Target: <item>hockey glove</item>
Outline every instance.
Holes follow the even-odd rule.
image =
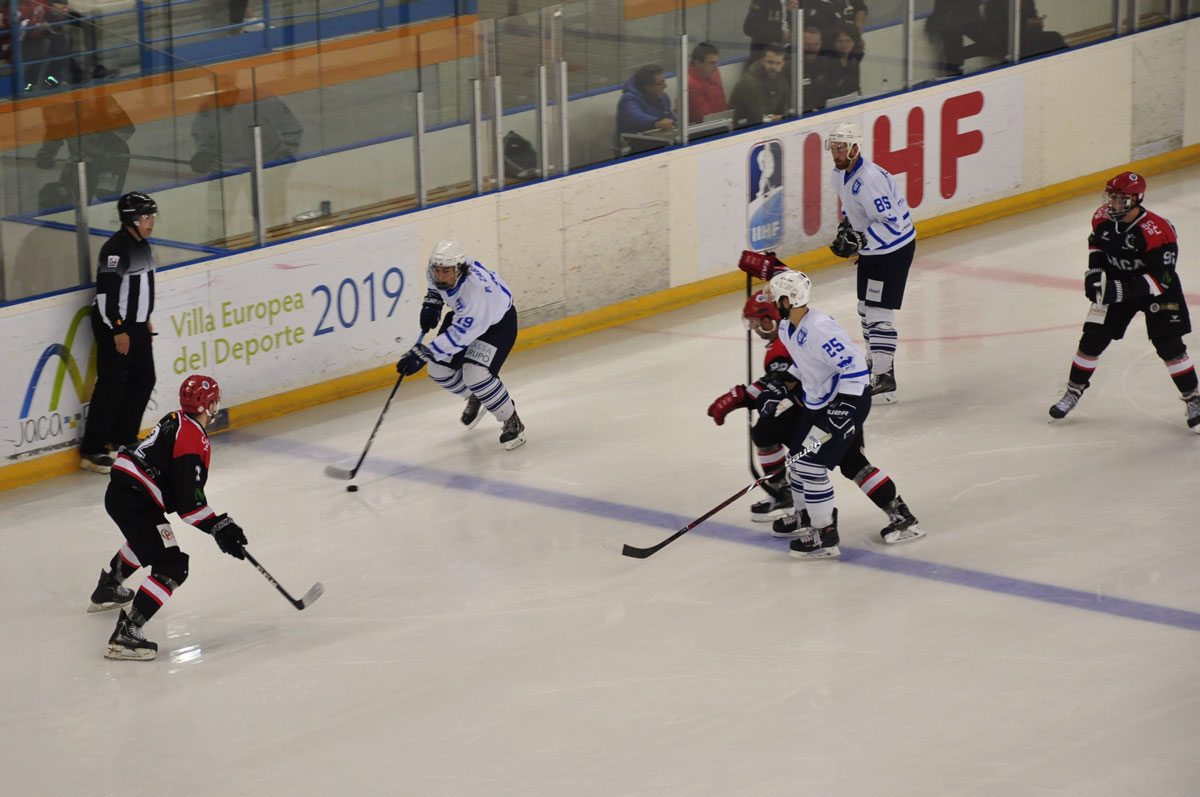
[[[737,267],[756,279],[767,281],[776,274],[788,270],[778,259],[773,252],[766,252],[762,253],[751,250],[743,250]]]
[[[1105,287],[1102,298],[1102,304],[1118,304],[1129,297],[1129,286],[1122,280],[1109,279]]]
[[[829,247],[833,253],[839,257],[848,258],[854,256],[865,244],[865,236],[861,233],[855,231],[847,220],[843,220],[839,225],[837,234],[833,242]]]
[[[441,295],[435,289],[429,289],[424,297],[421,308],[419,322],[422,332],[427,332],[436,327],[441,317],[444,305]]]
[[[221,514],[212,528],[211,533],[222,552],[239,559],[245,559],[244,547],[248,542],[241,527],[236,524],[227,514]]]
[[[1091,268],[1086,271],[1084,282],[1084,287],[1085,295],[1089,301],[1098,304],[1102,302],[1104,292],[1102,283],[1103,273],[1103,269]]]
[[[397,372],[403,376],[409,376],[418,372],[424,367],[425,363],[432,359],[432,355],[428,348],[421,344],[417,344],[401,357],[396,366]]]
[[[749,406],[751,401],[743,385],[737,385],[729,391],[723,394],[710,405],[707,413],[718,426],[723,425],[726,415],[734,409]]]
[[[833,440],[852,438],[855,431],[854,417],[856,409],[856,397],[840,394],[814,419],[814,426],[823,432],[830,434]]]
[[[765,380],[762,391],[756,399],[756,406],[761,416],[768,417],[773,417],[781,415],[789,409],[795,406],[787,386],[780,380]]]

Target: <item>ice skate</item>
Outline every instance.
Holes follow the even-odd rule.
[[[769,481],[762,484],[763,488],[768,494],[767,498],[754,503],[750,509],[751,520],[755,522],[769,522],[793,513],[794,505],[790,487],[785,479],[780,485]]]
[[[122,609],[115,629],[110,637],[105,657],[110,659],[121,660],[151,660],[155,658],[157,653],[157,644],[146,639],[141,628],[132,621],[124,609]]]
[[[525,430],[525,426],[514,409],[512,416],[505,422],[499,440],[506,450],[511,450],[517,448],[526,442]]]
[[[811,530],[809,516],[806,509],[802,509],[797,512],[790,513],[774,521],[771,532],[773,537],[784,538],[796,537]]]
[[[1068,413],[1072,411],[1080,399],[1083,392],[1087,389],[1087,385],[1079,385],[1072,382],[1068,382],[1066,391],[1060,399],[1049,410],[1049,414],[1051,418],[1056,420],[1064,418]]]
[[[889,525],[880,531],[881,538],[885,544],[895,544],[912,540],[922,537],[926,533],[918,526],[918,521],[901,498],[898,496],[888,504],[887,509],[890,521]]]
[[[80,467],[81,469],[103,474],[108,474],[113,464],[113,459],[105,453],[81,454]]]
[[[1190,393],[1181,397],[1185,403],[1187,420],[1188,427],[1195,433],[1200,434],[1200,387]]]
[[[799,559],[832,559],[840,556],[839,541],[837,526],[837,512],[835,508],[832,522],[826,527],[819,529],[811,527],[806,527],[801,535],[791,541],[790,546],[790,556]]]
[[[897,388],[893,369],[889,371],[871,376],[871,395],[873,403],[894,403],[897,399]]]
[[[478,424],[482,417],[480,400],[472,394],[468,399],[465,407],[460,418],[461,423],[468,429],[472,429]]]
[[[124,587],[106,570],[102,570],[99,581],[91,596],[88,614],[103,611],[129,604],[134,599],[134,592]]]

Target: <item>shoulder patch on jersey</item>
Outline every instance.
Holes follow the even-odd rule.
[[[856,196],[860,191],[862,187],[863,183],[860,177],[854,181],[851,187],[851,193]]]
[[[114,268],[119,266],[121,260],[120,256],[114,255],[110,255],[107,259],[107,265]]]
[[[1174,243],[1176,239],[1175,231],[1173,227],[1168,221],[1154,213],[1147,212],[1137,225],[1141,230],[1147,244],[1147,248],[1151,249],[1164,245]]]
[[[1107,210],[1107,206],[1102,205],[1093,213],[1092,220],[1093,231],[1104,222],[1108,220]]]

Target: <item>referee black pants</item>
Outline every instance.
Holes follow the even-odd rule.
[[[136,442],[144,413],[156,381],[150,331],[147,323],[130,323],[124,328],[130,339],[129,353],[122,355],[116,351],[113,330],[104,323],[96,306],[92,305],[91,324],[97,347],[97,378],[88,411],[84,434],[80,447],[82,455],[103,454],[107,444],[116,446]]]

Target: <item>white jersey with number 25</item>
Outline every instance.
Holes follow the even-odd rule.
[[[799,380],[803,389],[805,406],[814,410],[825,407],[839,393],[858,396],[863,394],[869,386],[869,372],[862,349],[851,341],[848,335],[832,317],[824,313],[810,309],[797,326],[787,319],[780,323],[779,335],[793,361],[788,373]]]

